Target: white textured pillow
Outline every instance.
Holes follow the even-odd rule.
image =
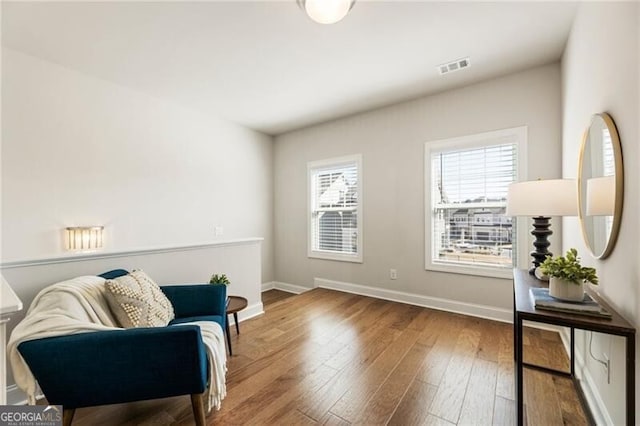
[[[158,285],[140,269],[123,276],[110,280],[105,281],[107,301],[114,315],[122,327],[127,328],[165,326],[175,317],[173,307]]]

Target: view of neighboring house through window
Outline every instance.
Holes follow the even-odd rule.
[[[496,276],[510,270],[515,265],[516,239],[516,221],[505,215],[508,184],[519,180],[519,159],[526,136],[526,128],[517,128],[427,143],[425,147],[426,216],[426,269]]]
[[[308,253],[309,257],[358,262],[362,262],[361,201],[361,155],[351,156],[312,162],[308,163],[309,195],[309,244]]]

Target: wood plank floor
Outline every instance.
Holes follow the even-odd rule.
[[[514,369],[511,325],[322,289],[314,290],[295,296],[275,290],[263,293],[266,314],[241,323],[239,337],[232,331],[234,354],[228,361],[227,394],[221,410],[207,417],[208,424],[345,425],[353,424],[372,425],[514,425]],[[588,424],[570,380],[525,369],[526,418],[529,425]],[[193,421],[189,396],[76,410],[74,425],[192,425]],[[524,339],[526,361],[557,368],[568,368],[568,361],[557,333],[527,328]]]

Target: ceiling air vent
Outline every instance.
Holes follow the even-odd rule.
[[[447,63],[438,65],[438,70],[441,76],[442,75],[469,67],[470,63],[469,57],[464,58],[460,59]]]

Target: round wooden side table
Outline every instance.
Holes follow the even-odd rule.
[[[237,334],[239,334],[239,324],[238,317],[237,313],[247,307],[248,303],[247,299],[243,297],[237,296],[228,296],[226,311],[227,318],[226,319],[226,330],[227,343],[230,357],[232,354],[232,349],[230,336],[229,321],[229,315],[233,314],[236,330]]]

